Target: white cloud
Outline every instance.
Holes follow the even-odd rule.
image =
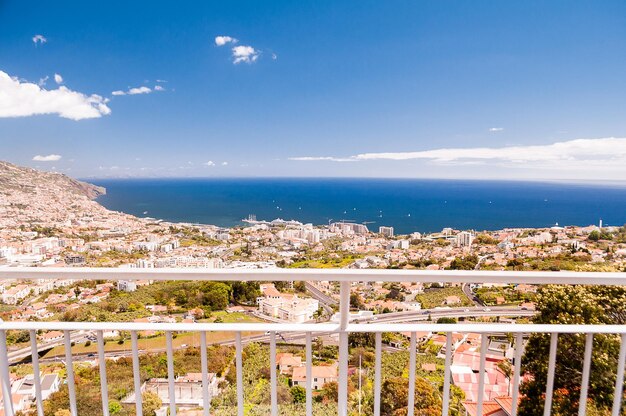
[[[232,37],[228,36],[216,36],[215,39],[215,44],[218,46],[223,46],[228,43],[236,43],[239,41],[238,40]]]
[[[148,87],[142,86],[140,87],[130,88],[127,93],[130,95],[147,94],[153,91]]]
[[[429,160],[436,163],[459,165],[488,165],[501,167],[552,170],[567,170],[580,173],[585,169],[584,173],[589,173],[593,177],[593,171],[607,174],[621,172],[626,173],[626,138],[600,138],[598,139],[580,139],[565,141],[542,145],[529,145],[497,147],[457,148],[443,148],[423,151],[407,152],[364,153],[346,157],[293,157],[289,160],[306,161],[322,161],[345,162],[386,160],[391,161],[422,160]]]
[[[258,59],[260,52],[254,49],[253,47],[241,45],[242,46],[236,46],[232,48],[233,63],[236,64],[243,62],[250,64],[254,62]]]
[[[42,88],[36,84],[19,80],[18,78],[9,76],[6,72],[0,71],[0,118],[13,117],[21,117],[45,114],[57,114],[61,117],[76,120],[95,118],[110,114],[112,110],[106,105],[107,100],[97,94],[87,95],[71,90],[61,85],[58,89],[48,90]]]
[[[120,90],[113,91],[111,94],[114,96],[135,95],[144,94],[148,94],[152,92],[153,92],[153,90],[148,87],[144,86],[139,86],[141,87],[136,87],[130,88],[126,91]],[[154,91],[164,91],[164,90],[165,89],[160,86],[155,86]]]
[[[271,58],[272,56],[272,60],[276,60],[277,59],[277,55],[276,53],[272,53]]]
[[[580,139],[554,143],[545,145],[535,145],[513,146],[494,148],[487,147],[471,148],[446,148],[423,151],[390,153],[365,153],[351,157],[357,160],[378,160],[382,159],[393,160],[426,159],[446,162],[460,160],[499,160],[513,163],[546,162],[554,163],[565,162],[570,163],[576,161],[613,161],[617,159],[626,159],[626,138],[603,138],[599,139]]]
[[[63,83],[63,79],[61,75],[56,73],[54,75],[54,79],[57,84],[61,84]]]
[[[228,164],[228,162],[224,161],[223,163],[222,161],[222,166],[227,166]]]
[[[34,156],[32,160],[35,161],[48,162],[57,161],[61,159],[63,157],[60,155],[55,154],[51,154],[49,155],[38,155]]]
[[[498,127],[493,127],[488,130],[491,132],[500,132],[504,130],[504,128]]]
[[[40,78],[38,84],[41,87],[45,86],[49,78],[49,76],[45,76],[44,78]]]
[[[322,161],[345,162],[353,162],[358,161],[352,157],[342,158],[326,156],[314,157],[316,156],[305,156],[303,157],[293,157],[289,158],[289,160],[296,161]]]
[[[205,163],[206,166],[210,166],[211,167],[215,166],[215,163],[213,161],[209,161]]]
[[[40,34],[38,34],[34,36],[33,35],[32,40],[35,45],[47,43],[47,39],[42,35]]]

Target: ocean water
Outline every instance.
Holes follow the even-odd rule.
[[[209,224],[227,227],[238,225],[250,214],[255,214],[258,220],[291,219],[318,225],[341,220],[366,223],[371,230],[377,230],[379,226],[394,226],[396,233],[425,232],[438,231],[445,227],[461,229],[490,230],[512,227],[543,227],[555,225],[582,225],[597,224],[601,218],[606,225],[623,225],[626,221],[626,186],[603,186],[529,182],[394,179],[145,179],[89,180],[107,188],[107,194],[97,199],[105,207],[142,217],[148,216],[169,221]]]

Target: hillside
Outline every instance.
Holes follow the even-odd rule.
[[[86,215],[101,215],[109,212],[93,200],[106,192],[104,188],[76,180],[65,175],[56,173],[44,172],[0,161],[0,226],[7,227],[15,227],[26,224],[36,225],[51,225],[69,221],[74,218]]]

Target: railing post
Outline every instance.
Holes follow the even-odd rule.
[[[619,353],[617,373],[614,394],[614,399],[612,412],[612,416],[618,416],[620,412],[622,398],[622,394],[624,382],[624,375],[626,360],[626,334],[621,334],[621,344]]]
[[[486,355],[489,339],[487,334],[483,333],[481,336],[480,361],[479,370],[479,380],[477,400],[477,406],[476,415],[483,415],[484,394],[486,358]]]
[[[519,393],[519,387],[521,375],[521,364],[523,349],[523,333],[517,333],[515,340],[515,347],[513,383],[512,400],[512,416],[517,416],[518,403]]]
[[[409,373],[408,398],[407,409],[407,416],[413,416],[415,411],[415,405],[416,365],[416,339],[417,335],[416,332],[410,332],[410,350]]]
[[[101,395],[103,416],[109,416],[108,392],[108,388],[106,372],[106,365],[104,344],[103,331],[99,330],[97,333],[97,345],[99,365],[99,369],[101,389]]]
[[[131,331],[132,360],[133,369],[133,373],[135,393],[135,399],[136,415],[142,415],[143,413],[142,397],[141,386],[141,378],[139,358],[138,345],[138,335],[136,331]]]
[[[378,332],[375,335],[375,370],[374,393],[374,416],[380,416],[381,389],[381,378],[382,356],[382,333]]]
[[[311,332],[306,332],[306,391],[306,416],[312,416],[313,413],[312,408],[312,344],[312,336]]]
[[[170,406],[169,405],[170,412],[170,416],[176,416],[177,413],[175,391],[175,374],[174,369],[173,346],[173,336],[171,331],[166,331],[166,341],[167,357],[168,379],[168,385],[169,393],[168,391]]]
[[[553,393],[557,351],[558,333],[552,333],[550,339],[550,345],[548,366],[547,381],[546,389],[543,416],[550,416],[551,412]]]
[[[235,345],[236,343],[236,372],[237,388],[237,412],[238,416],[244,416],[244,395],[243,376],[242,345],[241,332],[236,332]]]
[[[342,281],[340,285],[340,321],[339,344],[339,371],[338,394],[338,415],[343,416],[347,416],[348,410],[347,406],[348,398],[348,358],[349,353],[348,342],[348,332],[346,332],[349,320],[350,298],[350,281]]]
[[[587,333],[586,336],[585,348],[583,366],[583,370],[581,384],[581,391],[579,399],[579,409],[578,416],[585,416],[586,412],[586,405],[588,393],[588,385],[589,381],[591,360],[592,356],[593,342],[593,333]]]
[[[33,369],[34,382],[35,392],[35,396],[37,411],[38,416],[44,416],[42,395],[41,390],[40,370],[39,361],[38,349],[36,335],[36,331],[31,330],[29,331],[31,346],[31,353]]]
[[[277,386],[276,361],[276,332],[273,330],[270,334],[270,385],[271,416],[278,416]]]
[[[12,397],[10,381],[9,367],[8,358],[6,338],[6,330],[0,330],[0,373],[2,384],[2,394],[5,412],[8,416],[14,416]]]
[[[74,374],[73,363],[73,358],[71,348],[71,333],[68,329],[64,331],[65,354],[67,375],[67,381],[69,397],[70,412],[72,416],[78,416],[77,408],[76,395],[76,391]]]
[[[202,331],[200,334],[200,346],[201,356],[202,378],[203,400],[203,412],[204,416],[210,416],[210,400],[209,389],[208,366],[207,345],[206,336],[206,332]]]
[[[449,331],[446,334],[446,350],[444,370],[444,384],[442,414],[444,416],[448,416],[449,412],[450,391],[450,387],[451,369],[450,371],[451,363],[452,335]]]

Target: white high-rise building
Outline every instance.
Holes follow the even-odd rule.
[[[472,242],[473,242],[474,236],[471,232],[464,231],[459,233],[456,236],[456,245],[459,247],[467,247],[471,246]]]
[[[394,236],[394,228],[389,226],[382,226],[380,227],[379,228],[379,233],[389,238]]]

